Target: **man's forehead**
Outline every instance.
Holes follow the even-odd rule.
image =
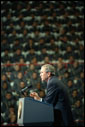
[[[45,71],[45,67],[41,67],[41,70],[39,71]]]

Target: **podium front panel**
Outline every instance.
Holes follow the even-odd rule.
[[[48,126],[52,125],[54,121],[54,117],[53,106],[49,104],[37,101],[28,97],[24,98],[19,99],[19,102],[20,106],[19,104],[20,108],[19,106],[18,111],[19,112],[21,113],[18,113],[18,123],[20,125],[35,126]]]

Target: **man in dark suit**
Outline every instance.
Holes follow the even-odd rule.
[[[36,92],[33,92],[29,95],[32,97],[37,100],[43,101],[47,103],[53,104],[54,108],[55,122],[54,126],[60,125],[61,126],[72,126],[74,125],[71,109],[69,99],[67,91],[65,87],[61,81],[57,79],[57,77],[55,75],[55,69],[52,65],[48,64],[46,64],[41,67],[40,76],[42,81],[47,81],[47,93],[45,98],[44,99],[40,98]],[[57,123],[58,121],[58,125]]]

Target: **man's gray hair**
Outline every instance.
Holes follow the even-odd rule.
[[[55,75],[55,70],[54,66],[53,66],[49,64],[46,64],[41,67],[44,67],[46,72],[51,72],[52,75]]]

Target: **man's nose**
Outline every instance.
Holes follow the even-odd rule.
[[[40,72],[40,78],[42,74]]]

